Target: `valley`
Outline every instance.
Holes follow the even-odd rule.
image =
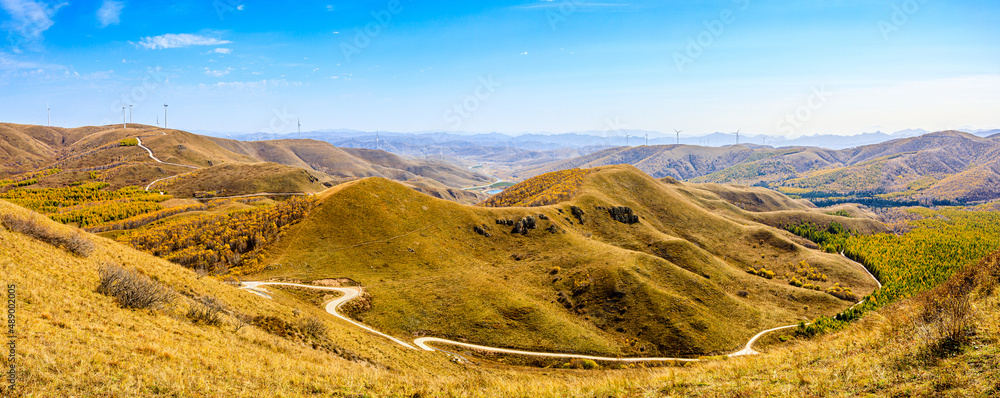
[[[139,269],[174,293],[171,306],[139,312],[120,308],[74,281],[72,290],[28,288],[28,297],[88,297],[87,311],[127,317],[126,323],[101,329],[90,316],[54,316],[56,309],[28,302],[35,325],[25,334],[30,342],[52,333],[65,341],[81,341],[77,331],[106,332],[105,350],[125,350],[160,358],[172,381],[152,382],[141,368],[127,367],[138,385],[162,385],[163,391],[217,392],[216,387],[190,385],[176,372],[199,358],[165,334],[169,329],[204,338],[219,362],[231,351],[214,343],[234,339],[260,359],[278,354],[282,368],[313,375],[312,391],[334,392],[329,387],[359,377],[376,381],[388,391],[467,391],[457,385],[473,371],[492,389],[514,393],[582,388],[635,393],[643,389],[612,387],[624,379],[660,384],[664,373],[699,381],[718,373],[783,366],[772,362],[784,355],[809,355],[867,332],[871,317],[909,316],[904,303],[921,300],[1000,247],[1000,235],[990,203],[964,209],[923,208],[889,211],[846,202],[826,207],[764,187],[653,176],[629,164],[564,169],[509,183],[497,183],[497,165],[453,165],[371,151],[333,151],[325,143],[283,142],[239,143],[169,131],[111,130],[59,131],[79,144],[52,146],[54,155],[22,158],[33,168],[10,173],[0,198],[26,208],[0,203],[5,227],[0,232],[6,248],[4,269],[20,286],[37,286],[39,276],[61,281],[68,265],[92,276],[118,264]],[[152,342],[138,348],[112,336],[139,324],[157,323]],[[94,247],[81,255],[60,251],[70,246],[44,243],[53,233],[79,236]],[[66,384],[55,375],[29,370],[26,378],[34,389]],[[284,373],[257,388],[287,390],[297,375]],[[418,368],[449,376],[431,383]],[[311,367],[332,362],[349,373]],[[197,311],[217,311],[216,320],[203,320]],[[661,388],[691,392],[688,383]],[[387,382],[403,374],[410,379],[402,384]],[[32,347],[27,360],[47,353]],[[520,380],[517,386],[500,387],[509,378]],[[45,252],[47,261],[23,257]],[[26,137],[40,130],[18,127]],[[872,340],[893,338],[881,331]],[[332,152],[348,161],[329,160]],[[742,386],[718,387],[734,392]]]

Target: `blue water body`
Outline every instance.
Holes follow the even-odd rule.
[[[504,190],[497,189],[493,189],[495,190],[489,190],[485,192],[487,194],[494,195],[502,192]]]

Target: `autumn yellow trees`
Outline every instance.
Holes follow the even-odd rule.
[[[127,187],[112,191],[103,189],[109,185],[100,181],[71,187],[35,189],[16,189],[0,194],[0,198],[47,215],[56,221],[76,224],[81,227],[92,227],[163,209],[159,203],[173,197],[155,192],[149,192],[135,186]]]
[[[819,242],[822,246],[832,250],[840,249],[849,257],[865,265],[884,286],[865,298],[865,302],[840,314],[835,318],[821,318],[811,325],[800,328],[809,334],[830,328],[839,327],[842,323],[856,318],[865,312],[933,288],[948,279],[956,271],[979,260],[1000,248],[1000,211],[980,211],[975,208],[962,208],[952,207],[935,210],[923,208],[915,208],[908,210],[921,219],[908,222],[913,229],[902,235],[889,234],[857,235],[835,228],[823,229],[806,224],[789,227],[792,232]],[[835,295],[846,295],[851,294],[847,287],[828,292]]]
[[[285,201],[269,206],[223,214],[213,214],[186,218],[150,228],[122,235],[118,240],[139,249],[190,268],[202,269],[218,274],[248,274],[261,270],[260,259],[265,248],[276,240],[287,226],[303,218],[315,204],[315,198],[294,197]]]
[[[543,174],[526,180],[511,187],[481,203],[482,206],[495,207],[542,206],[556,203],[573,197],[582,185],[584,178],[590,171],[575,168]]]

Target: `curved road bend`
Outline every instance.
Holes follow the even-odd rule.
[[[140,147],[147,151],[151,159],[159,163],[177,166],[191,168],[195,169],[199,169],[202,167],[180,164],[162,161],[154,156],[150,148],[143,145],[140,137],[136,137],[139,148]]]
[[[195,169],[200,169],[200,167],[167,162],[164,162],[159,159],[155,157],[150,148],[147,147],[142,144],[141,138],[137,136],[137,146],[138,146],[146,151],[151,159],[159,163],[190,168]],[[183,175],[190,174],[188,173],[184,173],[171,176],[155,180],[146,186],[144,190],[149,191],[152,186],[161,181],[162,181],[178,177]],[[166,135],[165,131],[163,134]]]
[[[267,282],[243,282],[241,289],[246,289],[264,297],[271,298],[268,294],[257,287],[264,285],[289,286],[341,292],[344,295],[327,304],[325,309],[329,313],[334,316],[372,333],[389,339],[394,342],[406,348],[417,350],[413,346],[401,340],[378,331],[365,325],[355,321],[339,313],[338,308],[346,302],[357,297],[361,294],[362,289],[358,287],[331,287],[317,286],[289,283]]]
[[[423,337],[413,340],[416,346],[426,351],[437,351],[427,343],[449,344],[489,352],[524,355],[529,356],[574,359],[585,359],[614,362],[697,362],[701,359],[691,358],[679,358],[657,357],[634,358],[608,357],[574,354],[542,352],[527,351],[485,346],[432,337]],[[271,282],[243,282],[241,288],[266,298],[271,298],[269,294],[259,287],[269,285],[299,287],[342,292],[343,296],[329,303],[325,308],[327,312],[336,317],[372,333],[386,338],[408,349],[417,349],[412,345],[353,320],[343,315],[338,312],[339,307],[346,302],[361,295],[362,289],[357,287],[325,287],[291,283]],[[727,356],[731,357],[758,354],[751,347],[762,336],[770,332],[783,329],[796,327],[799,325],[789,325],[763,331],[754,336],[743,349]]]

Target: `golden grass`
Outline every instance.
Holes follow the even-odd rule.
[[[373,297],[373,310],[359,315],[366,323],[403,339],[423,334],[511,348],[627,356],[692,356],[733,352],[758,331],[840,311],[849,304],[825,293],[791,287],[784,281],[771,281],[746,274],[747,266],[774,268],[805,260],[830,277],[823,287],[839,282],[862,295],[874,289],[874,281],[841,257],[807,250],[785,238],[787,234],[754,221],[747,212],[692,184],[664,184],[628,166],[603,168],[588,174],[577,196],[570,202],[534,208],[488,208],[464,206],[420,195],[388,180],[367,179],[335,187],[321,195],[321,202],[305,221],[292,227],[264,260],[272,269],[254,277],[279,277],[305,281],[344,276],[361,282]],[[537,217],[539,226],[524,236],[510,234],[511,227],[495,224],[498,219],[518,220],[528,216]],[[627,205],[642,217],[639,224],[628,225],[612,220],[605,208]],[[572,215],[571,205],[585,210],[583,225]],[[492,235],[486,238],[473,231],[478,225]],[[561,269],[556,275],[549,274],[554,265]]]
[[[90,235],[100,248],[89,258],[80,258],[20,234],[0,229],[0,267],[4,282],[18,285],[18,371],[22,382],[13,393],[0,385],[0,394],[7,396],[86,396],[119,397],[186,396],[306,397],[311,396],[432,397],[645,397],[678,396],[724,397],[793,396],[954,396],[985,397],[1000,394],[1000,354],[996,342],[1000,335],[1000,297],[995,293],[975,292],[972,306],[977,335],[957,354],[936,359],[925,355],[929,341],[921,337],[920,302],[911,299],[870,315],[846,330],[807,341],[796,341],[759,356],[709,362],[687,367],[590,371],[512,368],[477,359],[480,365],[451,363],[445,354],[407,351],[323,315],[322,310],[275,290],[275,300],[266,300],[125,247]],[[134,267],[180,292],[216,296],[233,309],[247,313],[293,319],[314,316],[324,319],[332,342],[376,364],[350,362],[326,351],[312,349],[249,326],[235,333],[228,316],[223,327],[195,325],[182,315],[191,302],[184,301],[171,311],[124,311],[111,299],[95,292],[99,264],[110,261]],[[23,215],[28,211],[0,202],[1,213]],[[52,222],[49,226],[69,234],[81,232]]]

